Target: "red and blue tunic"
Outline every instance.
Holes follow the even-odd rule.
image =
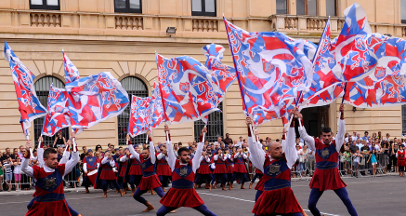
[[[228,156],[225,162],[226,162],[227,173],[229,174],[232,174],[234,171],[234,155],[231,155],[231,158],[228,158]]]
[[[134,158],[135,159],[130,159],[131,167],[130,165],[129,175],[142,175],[141,162],[138,160]]]
[[[153,165],[150,159],[151,158],[145,159],[140,155],[140,159],[142,172],[143,177],[142,178],[139,186],[140,190],[151,190],[155,188],[160,187],[162,186],[156,173],[156,167],[154,163]],[[154,156],[156,155],[151,155]]]
[[[86,163],[86,166],[88,173],[93,171],[97,169],[97,163],[100,163],[98,158],[94,156],[95,157],[86,157],[83,159],[83,163]],[[86,174],[84,175],[90,180],[93,185],[95,185],[97,175],[95,174],[88,176],[90,175]]]
[[[404,166],[406,165],[405,158],[405,151],[401,152],[399,151],[397,152],[398,156],[398,160],[397,165],[400,166]]]
[[[114,172],[112,167],[111,167],[109,162],[105,163],[107,164],[102,164],[101,167],[100,180],[116,180],[116,176]]]
[[[247,173],[247,172],[245,164],[245,160],[242,155],[243,154],[239,154],[235,160],[234,158],[234,172],[239,173]]]
[[[157,175],[160,176],[171,176],[172,174],[172,172],[170,168],[166,159],[166,156],[163,156],[159,161],[157,158]],[[157,157],[159,154],[158,152]]]
[[[198,174],[207,175],[212,173],[210,169],[210,167],[209,167],[211,162],[207,162],[206,158],[205,156],[201,162],[200,167],[197,171]]]
[[[62,176],[64,175],[65,169],[65,164],[59,164],[53,173],[45,172],[44,168],[33,166],[33,177],[37,180],[36,185],[36,190],[33,196],[34,196],[33,203],[30,207],[26,215],[26,216],[33,215],[61,216],[69,216],[72,214],[70,212],[64,196],[63,180]]]
[[[212,173],[223,173],[221,174],[227,173],[227,169],[225,163],[225,161],[221,160],[220,156],[219,154],[216,161],[214,161],[215,163],[215,167],[216,165],[214,172]]]
[[[336,144],[334,140],[330,145],[326,145],[322,143],[319,139],[315,139],[315,144],[316,150],[315,154],[316,162],[316,166],[314,174],[310,183],[310,188],[317,188],[321,191],[330,190],[334,190],[342,188],[347,186],[341,178],[339,172],[338,168],[338,164],[339,155],[336,149]]]
[[[264,191],[258,199],[255,204],[252,212],[258,215],[285,214],[302,212],[302,209],[297,200],[291,188],[291,171],[286,162],[285,158],[278,160],[271,160],[266,156],[264,167],[264,176],[260,179],[264,181],[263,188],[264,186]]]
[[[256,185],[254,189],[257,190],[264,191],[264,188],[265,178],[261,177]],[[256,173],[261,174],[263,175],[262,171],[258,169],[256,169]]]
[[[183,207],[191,207],[191,208],[200,206],[204,204],[203,200],[199,196],[193,186],[194,184],[195,174],[192,168],[192,160],[186,165],[180,164],[179,160],[176,160],[175,169],[172,174],[172,186],[166,194],[162,198],[160,201],[161,204],[166,207],[176,208]]]
[[[125,177],[127,169],[128,164],[128,160],[126,160],[123,162],[122,163],[119,159],[120,166],[121,164],[120,170],[119,177]],[[121,158],[120,159],[125,156],[123,155],[119,157]]]

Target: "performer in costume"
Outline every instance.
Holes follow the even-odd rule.
[[[230,155],[229,149],[225,149],[226,159],[225,163],[226,161],[227,175],[227,181],[229,185],[229,189],[230,191],[232,187],[233,189],[234,173],[234,153],[231,153]]]
[[[75,141],[73,142],[74,148],[74,152],[70,160],[65,164],[58,164],[57,158],[57,153],[52,147],[44,151],[44,166],[40,167],[35,165],[31,167],[28,166],[31,144],[29,140],[26,145],[27,152],[24,156],[27,159],[22,162],[22,170],[26,175],[35,179],[36,181],[36,190],[34,194],[34,201],[30,207],[26,215],[47,215],[68,216],[72,215],[66,202],[64,195],[63,176],[71,171],[75,167],[80,158]],[[72,132],[72,138],[75,139],[75,134]]]
[[[152,141],[150,132],[148,132],[149,145],[149,149],[146,148],[142,150],[142,155],[141,155],[135,151],[132,145],[129,146],[129,149],[132,155],[134,155],[136,159],[140,161],[143,175],[140,185],[136,190],[133,196],[134,199],[143,204],[147,207],[144,212],[150,211],[154,209],[154,206],[142,197],[140,196],[150,190],[154,190],[160,197],[164,197],[164,193],[161,186],[162,186],[156,173],[156,169],[155,165],[156,159],[155,152],[155,148]]]
[[[252,124],[252,119],[248,116],[246,121],[248,128],[248,137],[250,149],[252,156],[252,163],[265,174],[262,178],[264,181],[264,190],[263,192],[256,201],[252,212],[256,215],[278,215],[301,216],[303,211],[296,198],[291,187],[291,168],[298,158],[295,148],[295,140],[294,121],[292,124],[288,134],[285,153],[282,152],[282,145],[278,142],[271,142],[268,147],[268,155],[263,150],[259,151],[258,144],[251,134],[252,128],[250,128]]]
[[[130,153],[128,148],[125,148],[122,155],[120,156],[119,161],[119,165],[118,176],[117,180],[120,186],[124,191],[125,195],[129,190],[128,186],[130,175],[129,177],[130,163],[129,159],[130,157]]]
[[[205,183],[205,187],[206,189],[210,189],[210,183],[213,178],[213,176],[212,172],[209,167],[211,163],[212,155],[211,150],[205,150],[207,151],[202,151],[202,156],[200,159],[200,167],[197,171],[195,182],[196,183],[198,188],[201,188],[201,185],[204,181]]]
[[[214,185],[214,188],[216,188],[217,182],[220,182],[222,187],[222,190],[226,190],[225,187],[225,185],[227,181],[227,169],[225,163],[226,159],[226,155],[224,155],[221,149],[218,149],[218,154],[214,155],[213,157],[214,163],[215,161],[214,177],[210,186],[210,191],[211,191]]]
[[[96,180],[98,168],[100,167],[100,160],[96,157],[93,155],[93,151],[90,149],[89,149],[86,156],[83,160],[83,169],[84,173],[83,184],[85,186],[86,190],[84,193],[89,193],[89,191],[88,189],[91,183],[95,188],[96,186]]]
[[[163,191],[166,192],[165,187],[168,187],[169,180],[171,177],[172,173],[167,161],[167,150],[165,146],[166,145],[160,144],[159,149],[160,147],[160,153],[157,153],[157,166],[156,171],[157,169],[157,174],[162,185]]]
[[[142,174],[141,163],[138,159],[137,161],[136,157],[132,154],[130,154],[130,169],[128,173],[129,177],[130,175],[130,179],[129,181],[132,191],[132,197],[134,194],[137,186],[138,187],[139,186],[142,178]],[[139,153],[138,145],[136,143],[133,147],[136,152]],[[127,140],[130,142],[129,136],[127,134]],[[131,145],[131,143],[128,144]]]
[[[344,142],[345,127],[344,114],[344,104],[341,104],[340,109],[341,114],[339,124],[339,129],[335,140],[333,140],[331,129],[325,126],[322,130],[321,139],[315,139],[307,134],[305,127],[299,127],[300,136],[312,151],[315,151],[316,167],[310,185],[311,191],[308,204],[308,207],[312,214],[316,216],[320,216],[320,213],[316,206],[319,199],[325,190],[333,190],[339,197],[347,208],[348,212],[353,216],[358,215],[350,200],[346,189],[346,185],[340,176],[337,164],[340,150]],[[301,121],[302,115],[297,110],[294,115]]]
[[[44,146],[45,148],[48,147],[43,145],[43,139],[41,135],[38,140],[39,143],[37,151],[38,163],[38,164],[40,168],[44,167],[45,164],[44,159]],[[65,150],[63,154],[63,156],[59,164],[66,164],[69,160],[70,155],[68,151],[67,153],[67,148],[73,143],[69,140],[68,139],[68,144],[65,148]],[[81,214],[80,214],[70,206],[68,202],[65,199],[65,201],[68,206],[70,212],[72,216],[81,216]],[[35,198],[34,198],[33,198],[29,204],[27,206],[28,209],[30,209],[34,202]],[[73,131],[72,133],[72,137],[74,137]],[[64,178],[65,174],[64,176],[61,178]],[[36,194],[33,194],[33,195],[35,197],[34,195]]]
[[[115,166],[115,162],[113,157],[112,156],[110,151],[106,151],[103,159],[101,162],[101,166],[99,169],[98,173],[98,177],[96,181],[96,187],[100,189],[100,183],[104,193],[104,197],[107,198],[108,189],[110,185],[114,185],[115,189],[120,192],[121,196],[124,196],[124,192],[121,188],[117,181],[115,171],[114,173]]]
[[[245,189],[244,184],[247,181],[249,181],[247,174],[247,170],[245,164],[245,160],[247,159],[247,155],[243,153],[242,149],[238,147],[237,152],[234,156],[234,174],[235,178],[237,181],[237,183],[241,184],[241,189]]]
[[[166,124],[165,130],[168,134],[167,138],[168,158],[168,162],[172,172],[172,186],[166,194],[162,198],[160,202],[163,206],[157,211],[157,216],[162,216],[180,207],[189,207],[194,209],[207,216],[212,216],[216,215],[213,213],[205,206],[203,201],[197,193],[193,186],[194,184],[194,176],[200,165],[200,159],[202,156],[203,143],[202,142],[203,137],[207,130],[204,127],[200,136],[200,141],[197,148],[196,154],[192,160],[190,160],[190,150],[184,146],[178,150],[179,159],[176,158],[170,137],[168,126]]]

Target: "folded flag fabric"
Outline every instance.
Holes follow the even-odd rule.
[[[153,91],[152,89],[151,108],[151,113],[150,117],[149,126],[151,129],[154,129],[158,127],[165,119],[162,102],[161,91],[160,93],[159,84],[156,82],[154,82]]]
[[[48,97],[47,104],[47,109],[48,113],[45,117],[44,123],[42,131],[42,135],[44,135],[52,137],[60,130],[67,127],[70,127],[70,117],[69,110],[67,106],[68,98],[67,94],[68,94],[66,90],[53,87],[53,84],[51,84]]]
[[[156,54],[160,90],[162,99],[162,103],[165,117],[168,122],[172,124],[181,123],[201,119],[213,112],[217,111],[218,99],[216,92],[218,92],[217,85],[215,85],[211,74],[204,65],[191,57],[185,56],[169,59],[158,54]]]
[[[20,60],[14,53],[6,41],[5,43],[4,50],[4,54],[5,58],[9,63],[16,91],[18,103],[18,108],[21,116],[20,121],[23,131],[27,138],[29,137],[29,127],[31,126],[31,122],[35,119],[46,115],[47,112],[45,108],[40,102],[36,94],[34,86],[34,81],[35,77],[32,73]]]

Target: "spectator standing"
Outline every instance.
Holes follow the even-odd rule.
[[[226,133],[226,138],[225,136],[224,141],[225,145],[229,145],[233,144],[233,140],[229,137],[229,133]]]
[[[397,155],[396,157],[397,152],[399,149],[399,144],[397,142],[393,142],[395,143],[392,143],[391,152],[390,150],[391,154],[391,162],[394,168],[394,172],[397,173],[399,172],[397,161]]]
[[[3,173],[4,175],[3,170],[3,165],[1,161],[0,162],[0,192],[3,191],[3,182],[2,184],[3,180]]]
[[[66,145],[66,141],[64,137],[62,135],[62,131],[58,131],[54,141],[53,148],[57,148],[61,147],[64,148]]]
[[[239,140],[235,145],[236,148],[239,149],[237,148],[242,148],[242,144],[244,143],[242,135],[241,137],[240,135]]]
[[[14,168],[13,174],[14,172],[15,189],[17,191],[21,191],[21,168],[22,160],[19,156],[18,153],[15,158],[16,158],[14,164],[13,162]]]
[[[364,133],[364,137],[362,137],[362,140],[367,141],[368,141],[370,137],[367,135],[369,135],[368,131],[365,131]]]
[[[368,161],[368,164],[370,160],[371,161],[372,169],[372,174],[375,175],[376,173],[376,168],[377,164],[376,153],[377,151],[375,149],[372,149],[372,152],[371,150]]]
[[[10,192],[12,187],[11,182],[13,177],[12,166],[13,163],[11,157],[9,156],[8,155],[5,159],[3,164],[4,168],[5,178],[8,189],[9,193]]]
[[[404,148],[403,145],[400,145],[398,152],[396,154],[397,160],[398,158],[399,172],[399,176],[404,176],[404,171],[406,163],[405,162],[405,151],[402,149]]]
[[[363,157],[362,154],[361,155],[358,149],[357,149],[355,154],[353,154],[354,160],[354,172],[355,170],[354,175],[357,179],[358,177],[358,168],[360,164],[362,157]]]
[[[389,150],[388,143],[385,142],[382,149],[381,148],[382,157],[381,164],[384,169],[384,174],[388,173],[387,172],[387,167],[389,163]]]
[[[356,141],[358,139],[357,132],[355,131],[353,131],[353,134],[351,138],[352,138],[352,141]]]
[[[345,163],[344,161],[345,165],[346,173],[349,174],[351,174],[351,153],[349,147],[344,151]],[[347,142],[347,146],[349,145]]]
[[[315,157],[315,151],[314,151],[310,149],[309,150],[307,160],[307,165],[309,172],[309,176],[312,176],[314,171]]]
[[[351,154],[355,154],[357,149],[359,150],[359,149],[355,144],[355,142],[351,142],[351,144],[349,148],[351,153]]]
[[[302,150],[301,148],[299,151],[299,163],[300,171],[302,176],[306,176],[306,162],[308,155],[308,149],[306,145],[304,145]]]
[[[356,145],[361,152],[361,149],[363,146],[362,142],[361,144],[361,139],[358,139],[354,142],[356,142]]]

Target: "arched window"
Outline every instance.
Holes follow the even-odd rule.
[[[205,137],[205,140],[209,140],[209,142],[215,142],[219,136],[223,138],[224,133],[223,126],[223,112],[214,112],[210,114],[209,115],[209,120],[207,124],[207,133]],[[199,141],[200,134],[205,124],[202,120],[199,120],[194,122],[194,137],[196,141]],[[223,110],[222,101],[218,106],[217,108],[221,110],[222,111]]]
[[[36,93],[41,103],[44,107],[47,107],[47,100],[48,98],[50,85],[53,83],[53,86],[57,88],[64,88],[65,86],[63,82],[57,78],[55,77],[49,76],[45,76],[36,81],[34,85],[35,87]],[[43,126],[44,118],[38,118],[34,120],[34,130],[35,144],[38,145],[38,139],[42,132]],[[52,146],[54,142],[55,138],[56,137],[53,137],[43,136],[43,139],[44,145]],[[69,130],[70,129],[66,128],[62,130],[63,137],[66,139],[70,138],[69,137]]]
[[[138,97],[148,97],[148,90],[146,84],[141,80],[135,77],[133,77],[129,76],[120,81],[123,87],[127,92],[129,96],[129,97],[131,101],[132,95],[134,95]],[[122,114],[118,116],[118,144],[121,145],[125,145],[126,143],[126,136],[128,131],[129,117],[131,106],[131,104],[129,104]],[[134,144],[145,143],[146,139],[146,134],[143,134],[131,139],[132,144]]]

